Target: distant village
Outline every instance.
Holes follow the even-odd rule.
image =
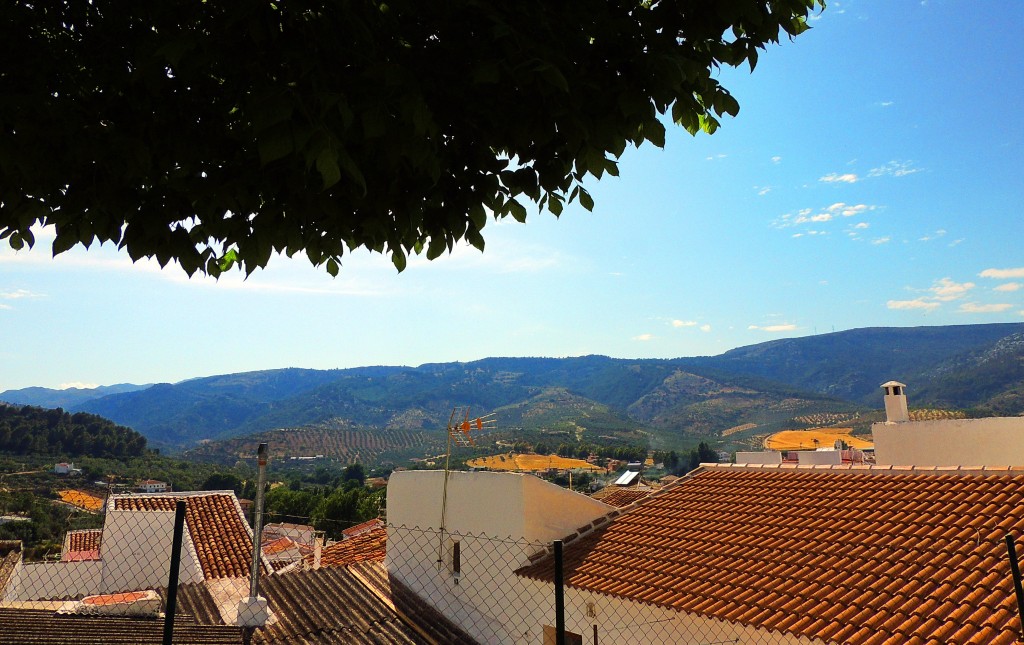
[[[261,500],[241,499],[231,490],[175,491],[164,481],[140,480],[133,490],[113,489],[101,500],[102,528],[67,531],[58,561],[28,561],[17,541],[0,543],[0,643],[84,642],[78,636],[104,639],[129,630],[142,642],[162,642],[169,624],[178,643],[304,643],[377,642],[444,643],[617,643],[626,631],[633,643],[730,642],[783,643],[1019,643],[1021,614],[1014,588],[1019,579],[1013,542],[1024,530],[1024,417],[911,421],[905,385],[892,380],[881,387],[887,420],[873,424],[871,447],[819,446],[806,450],[737,452],[733,462],[709,461],[684,474],[648,478],[653,463],[633,462],[597,491],[577,491],[515,471],[402,469],[368,485],[387,488],[386,510],[378,518],[352,525],[332,540],[310,523],[263,522]],[[72,478],[80,473],[73,463],[57,463],[53,473]]]

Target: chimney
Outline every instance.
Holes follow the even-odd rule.
[[[268,445],[260,442],[258,450],[258,471],[253,528],[253,546],[251,567],[250,592],[249,596],[240,600],[237,609],[237,625],[244,627],[263,627],[269,618],[268,600],[258,595],[259,578],[261,558],[261,540]]]
[[[886,423],[890,424],[906,422],[909,421],[909,416],[907,400],[905,391],[906,385],[895,381],[890,381],[881,385],[884,391],[884,402],[886,414]]]

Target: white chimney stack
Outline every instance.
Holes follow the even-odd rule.
[[[250,593],[248,597],[242,598],[237,607],[237,617],[236,624],[243,627],[261,627],[266,624],[269,618],[269,607],[266,598],[259,596],[259,578],[261,558],[261,543],[264,497],[268,451],[268,444],[260,443],[258,449],[258,470],[253,531],[253,548],[250,575]]]
[[[886,424],[900,423],[909,421],[909,414],[907,400],[905,391],[906,385],[895,381],[890,381],[881,385],[884,391],[884,402],[886,414]]]

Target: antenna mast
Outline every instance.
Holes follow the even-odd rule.
[[[471,419],[469,407],[461,407],[455,406],[452,410],[447,427],[447,445],[445,459],[445,464],[438,555],[437,563],[439,568],[443,565],[443,552],[446,527],[447,497],[447,491],[450,472],[450,460],[453,442],[460,447],[475,445],[474,433],[480,433],[486,430],[493,430],[496,426],[496,413],[492,413],[479,417]]]

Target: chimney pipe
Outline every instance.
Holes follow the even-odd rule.
[[[239,603],[237,610],[237,625],[245,627],[260,627],[266,624],[269,617],[269,612],[267,600],[258,596],[261,555],[261,545],[265,482],[268,453],[268,443],[260,443],[258,450],[258,470],[253,529],[253,546],[250,579],[250,596],[242,599]]]

